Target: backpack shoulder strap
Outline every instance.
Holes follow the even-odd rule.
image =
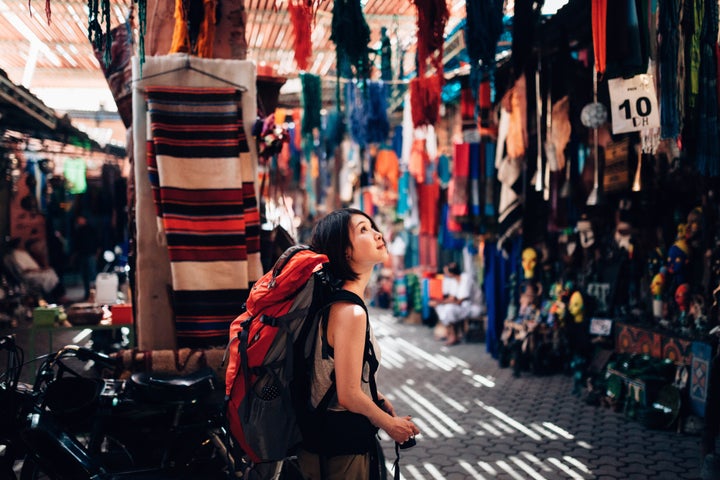
[[[365,344],[363,358],[363,364],[367,362],[370,368],[369,380],[371,395],[374,402],[379,405],[379,397],[375,378],[375,374],[379,367],[379,363],[375,354],[373,345],[370,339],[370,334],[369,313],[367,307],[362,299],[354,293],[344,290],[339,290],[332,293],[322,313],[321,320],[322,335],[321,335],[323,359],[333,355],[332,349],[327,342],[327,329],[329,317],[329,307],[334,303],[341,301],[356,304],[362,306],[366,314]],[[322,411],[326,410],[337,389],[334,370],[331,375],[332,384],[326,393],[318,404],[317,411]]]

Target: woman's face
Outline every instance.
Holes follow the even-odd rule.
[[[374,229],[369,219],[363,215],[355,214],[350,218],[349,233],[350,241],[352,248],[347,254],[356,265],[366,264],[370,266],[384,262],[388,257],[388,253],[384,239],[381,233]]]

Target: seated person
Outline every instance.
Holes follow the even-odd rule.
[[[42,295],[53,301],[57,300],[63,295],[63,287],[57,274],[52,268],[43,268],[38,263],[22,245],[20,238],[14,238],[8,243],[9,252],[7,260],[10,266],[20,276],[22,281],[26,282],[30,287],[39,290]]]
[[[430,305],[435,308],[439,321],[446,327],[447,333],[446,345],[454,345],[460,342],[461,329],[465,320],[478,313],[480,306],[472,303],[471,299],[473,292],[473,282],[469,273],[461,273],[459,265],[454,261],[444,267],[443,288],[443,299],[439,301],[432,301]]]

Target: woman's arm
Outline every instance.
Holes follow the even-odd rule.
[[[396,441],[401,443],[405,441],[411,436],[419,432],[416,426],[406,417],[397,417],[393,416],[376,405],[371,398],[362,391],[361,386],[363,363],[363,357],[366,335],[366,314],[363,308],[357,305],[346,303],[338,303],[331,307],[328,326],[328,342],[334,349],[335,370],[338,399],[339,403],[348,410],[365,416],[376,426],[383,429]]]

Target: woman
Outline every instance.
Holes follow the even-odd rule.
[[[327,324],[318,329],[312,384],[312,401],[314,408],[330,399],[327,408],[318,417],[316,439],[307,439],[298,455],[299,465],[308,480],[366,480],[371,478],[371,452],[377,428],[382,428],[395,442],[404,443],[420,432],[408,416],[396,417],[392,404],[375,389],[374,375],[380,355],[362,298],[375,265],[384,262],[388,255],[384,239],[371,218],[361,211],[348,208],[334,211],[322,219],[315,227],[311,243],[312,249],[329,257],[328,268],[333,278],[341,283],[343,299],[330,305]],[[336,395],[325,395],[335,387]]]

